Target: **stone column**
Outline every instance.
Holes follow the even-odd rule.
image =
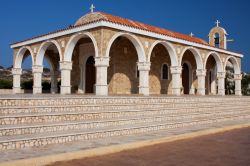
[[[20,82],[21,78],[22,70],[21,68],[12,68],[13,82],[13,94],[21,93],[21,88],[20,84],[21,80]]]
[[[33,94],[41,94],[42,92],[42,79],[43,67],[38,65],[34,65],[33,67],[32,65],[33,79]]]
[[[234,74],[235,86],[235,95],[240,96],[242,95],[241,89],[241,85],[242,75],[240,74]]]
[[[225,72],[217,72],[218,86],[218,95],[220,95],[224,96],[225,94]]]
[[[107,76],[107,68],[109,65],[109,57],[95,57],[96,76],[96,78],[95,91],[96,95],[100,95],[107,96],[108,94]]]
[[[58,82],[57,77],[58,79],[58,72],[56,71],[52,71],[50,72],[51,74],[51,93],[54,94],[58,92],[58,87],[57,86]]]
[[[139,94],[141,94],[147,96],[149,95],[149,74],[150,66],[150,62],[138,62],[137,64],[139,72]]]
[[[171,66],[172,82],[172,94],[178,96],[181,94],[181,79],[182,67],[180,66]]]
[[[61,94],[71,94],[71,74],[72,66],[72,62],[65,61],[61,61],[63,62],[60,62],[61,78]]]
[[[78,93],[83,94],[85,91],[85,79],[84,81],[85,76],[82,74],[84,73],[83,66],[84,68],[83,64],[79,64],[80,78],[80,82],[78,88]]]
[[[205,95],[205,82],[206,70],[202,69],[197,69],[196,72],[196,74],[198,78],[198,92],[197,90],[198,95],[203,95],[201,96]]]

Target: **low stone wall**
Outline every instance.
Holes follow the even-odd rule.
[[[0,94],[12,94],[12,89],[0,89]]]

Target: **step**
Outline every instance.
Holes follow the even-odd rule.
[[[250,100],[246,97],[212,97],[207,97],[209,96],[203,97],[196,96],[188,97],[134,97],[121,97],[117,96],[113,97],[112,96],[106,97],[95,97],[97,96],[89,97],[76,97],[70,96],[66,98],[66,97],[55,96],[55,97],[46,98],[46,96],[35,99],[34,98],[36,96],[32,97],[11,99],[1,99],[0,101],[0,105],[1,107],[22,106],[42,106],[47,105],[45,106],[63,105],[61,106],[68,105],[81,105],[96,104],[100,105],[105,104],[140,104],[161,103],[174,103],[178,102],[182,103],[195,102],[199,103],[202,102],[221,102],[219,101],[228,102],[248,101]]]
[[[96,119],[115,118],[131,116],[142,116],[146,114],[144,113],[149,113],[149,115],[153,115],[157,114],[161,115],[157,112],[164,110],[165,114],[167,113],[171,114],[172,112],[176,112],[184,110],[189,110],[185,112],[198,112],[202,110],[205,111],[211,111],[214,109],[214,105],[209,107],[199,107],[198,109],[195,107],[176,109],[170,109],[166,108],[162,109],[140,110],[133,110],[129,111],[125,110],[121,111],[111,111],[79,112],[66,112],[46,113],[42,113],[36,114],[38,113],[22,114],[17,114],[2,116],[0,116],[0,124],[3,125],[17,124],[32,123],[48,123],[52,122],[69,121]],[[233,108],[237,109],[241,107],[241,105],[239,106],[230,106],[229,109]],[[223,106],[222,107],[216,106],[216,110],[228,108]]]
[[[175,123],[165,123],[159,122],[148,125],[144,125],[138,124],[132,126],[130,125],[125,126],[121,127],[119,126],[115,128],[114,127],[110,127],[99,129],[88,131],[90,130],[73,130],[64,132],[43,133],[34,135],[30,135],[10,136],[7,140],[7,137],[0,137],[0,151],[8,149],[17,149],[37,146],[42,146],[51,144],[62,143],[84,140],[90,140],[98,138],[114,137],[115,136],[131,135],[143,133],[148,133],[154,131],[163,130],[173,128],[177,128],[190,126],[197,125],[202,125],[221,122],[226,121],[238,119],[246,119],[250,118],[249,112],[246,114],[239,114],[236,116],[228,116],[220,118],[206,119],[208,118],[191,121],[183,121]]]
[[[49,123],[45,124],[43,123],[39,123],[16,125],[1,125],[0,128],[0,136],[16,135],[25,134],[34,134],[47,132],[62,131],[80,129],[86,129],[99,128],[109,126],[114,126],[130,124],[142,123],[146,123],[158,121],[176,121],[186,119],[202,118],[204,117],[209,118],[212,116],[222,116],[230,114],[235,114],[239,112],[235,111],[223,111],[219,110],[221,111],[208,112],[204,113],[197,112],[186,114],[175,113],[173,114],[164,114],[168,116],[156,115],[152,116],[132,117],[126,117],[115,119],[95,120],[73,121],[66,121],[55,123]],[[250,114],[250,110],[244,110],[240,113],[249,112]]]

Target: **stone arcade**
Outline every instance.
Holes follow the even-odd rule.
[[[94,93],[97,95],[135,94],[148,95],[168,94],[173,95],[190,94],[205,95],[225,95],[225,69],[228,62],[232,63],[234,68],[235,90],[235,95],[241,95],[241,59],[244,55],[227,50],[227,42],[225,29],[221,28],[217,20],[217,26],[212,29],[209,34],[209,43],[192,35],[186,35],[155,27],[134,21],[111,15],[100,12],[94,12],[92,7],[92,12],[85,15],[78,20],[74,25],[67,28],[19,42],[11,45],[14,50],[13,69],[13,93],[21,93],[20,83],[22,71],[22,63],[25,58],[30,55],[32,59],[32,70],[34,79],[33,88],[33,93],[38,94],[42,93],[42,85],[43,62],[46,57],[50,65],[51,75],[51,93],[71,94],[72,93]],[[61,84],[58,88],[58,78],[61,78]]]

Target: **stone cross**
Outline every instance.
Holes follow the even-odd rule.
[[[192,37],[195,35],[191,32],[190,35]]]
[[[95,7],[92,3],[90,9],[91,13],[95,12],[94,11]]]
[[[220,21],[218,20],[215,22],[217,27],[219,27]]]

